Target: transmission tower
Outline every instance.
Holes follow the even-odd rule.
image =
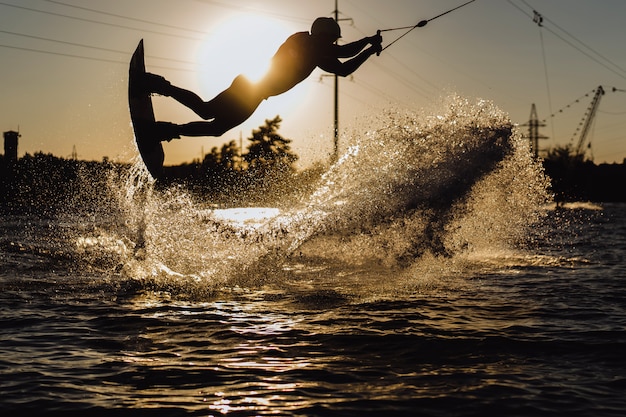
[[[538,118],[535,104],[533,102],[531,109],[530,117],[528,122],[521,126],[528,126],[528,138],[530,142],[531,151],[535,157],[539,157],[539,139],[547,139],[548,137],[539,134],[539,127],[546,127],[545,123],[541,123]]]

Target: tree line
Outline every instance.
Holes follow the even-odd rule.
[[[320,164],[299,172],[295,166],[298,156],[290,148],[291,141],[278,133],[282,119],[277,116],[251,132],[245,152],[232,140],[219,148],[215,147],[200,160],[181,165],[164,167],[164,176],[157,183],[157,190],[175,185],[183,187],[190,192],[191,196],[199,201],[228,206],[257,204],[274,205],[281,202],[299,201],[313,186],[324,170]],[[27,154],[10,165],[0,154],[1,179],[0,184],[0,213],[53,215],[60,210],[112,210],[111,183],[130,173],[131,164],[113,163],[107,160],[100,162],[66,159],[39,152],[32,155]]]
[[[546,174],[550,178],[552,191],[557,202],[587,201],[600,202],[626,202],[626,188],[622,187],[626,179],[626,164],[604,164],[596,165],[592,159],[586,158],[584,154],[577,153],[571,145],[553,147],[548,151],[546,156],[543,160],[543,164]]]
[[[214,148],[201,159],[187,164],[164,167],[164,177],[157,184],[157,190],[175,186],[183,187],[198,202],[227,206],[263,205],[287,205],[299,201],[312,192],[325,169],[320,163],[300,172],[294,167],[299,157],[290,148],[291,141],[278,133],[282,119],[278,116],[252,131],[244,151],[234,140]],[[131,164],[112,163],[108,161],[94,162],[66,159],[39,152],[32,155],[28,154],[9,165],[0,154],[0,213],[53,215],[60,210],[94,212],[115,210],[115,203],[110,191],[131,171]],[[552,148],[543,160],[544,169],[551,181],[552,192],[558,202],[576,201],[615,202],[626,202],[626,190],[622,185],[626,180],[626,164],[596,164],[573,151],[571,146]]]

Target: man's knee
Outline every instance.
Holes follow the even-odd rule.
[[[212,135],[213,136],[217,137],[221,136],[234,127],[236,126],[234,125],[226,125],[222,123],[213,123],[211,127]]]
[[[214,109],[210,102],[204,102],[200,108],[197,110],[200,110],[196,113],[204,120],[214,119],[216,116]]]

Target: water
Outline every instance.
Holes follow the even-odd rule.
[[[87,211],[70,207],[56,218],[4,217],[0,225],[0,405],[3,415],[265,415],[332,416],[395,415],[466,416],[477,415],[542,416],[552,415],[617,416],[626,412],[625,295],[626,204],[573,204],[558,210],[550,203],[546,180],[516,128],[512,131],[506,115],[489,103],[450,97],[434,110],[418,114],[392,111],[349,135],[344,156],[327,171],[313,195],[293,207],[214,210],[196,203],[181,189],[155,191],[138,163],[128,175],[111,179],[111,200]]]

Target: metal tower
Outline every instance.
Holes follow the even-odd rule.
[[[539,134],[539,127],[546,127],[545,123],[541,123],[538,118],[535,104],[533,102],[531,109],[530,117],[528,122],[521,126],[528,126],[528,136],[530,143],[531,151],[535,157],[539,157],[539,139],[547,139],[548,137]]]
[[[15,131],[8,131],[4,133],[4,152],[5,164],[8,166],[15,164],[17,162],[18,148],[18,138],[22,135]]]

